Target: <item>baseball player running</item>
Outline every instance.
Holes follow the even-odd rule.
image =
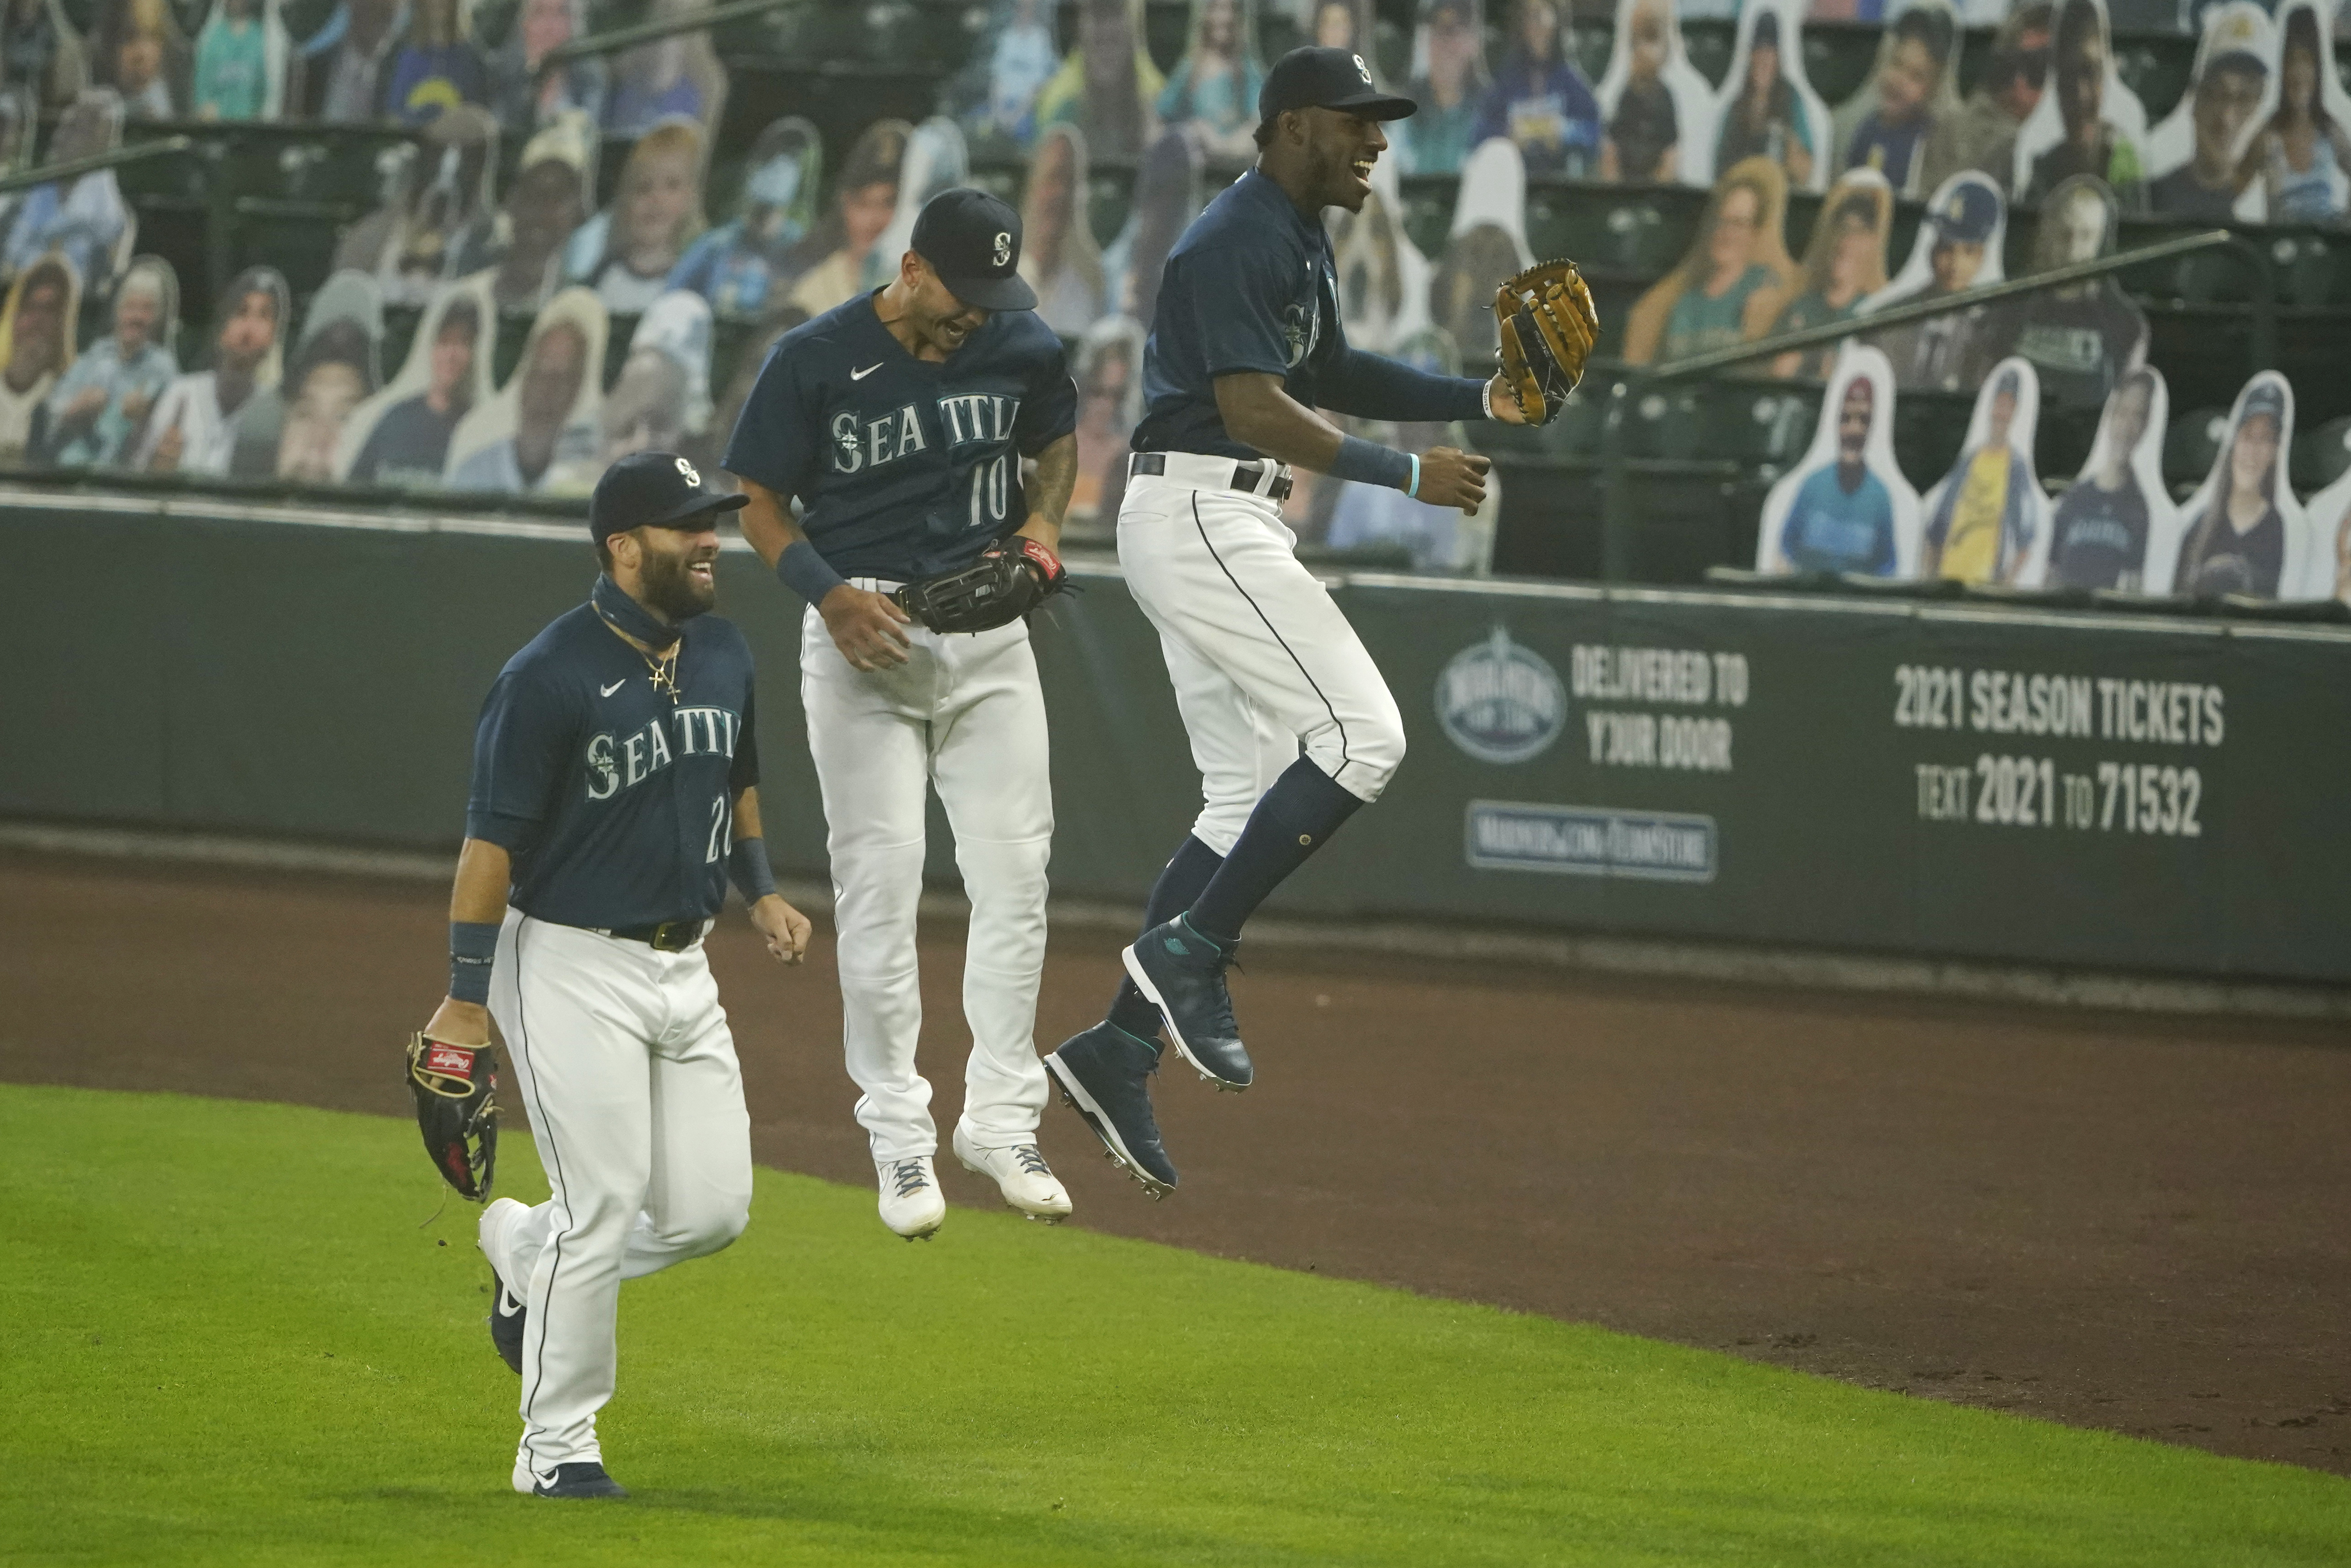
[[[1390,779],[1405,749],[1400,713],[1374,663],[1322,584],[1298,562],[1281,513],[1292,464],[1471,512],[1482,502],[1488,459],[1446,446],[1409,455],[1342,433],[1317,408],[1395,422],[1544,421],[1571,391],[1597,326],[1587,290],[1569,263],[1520,274],[1498,295],[1504,370],[1490,382],[1429,374],[1345,344],[1322,209],[1361,210],[1388,121],[1415,112],[1412,100],[1378,91],[1362,57],[1333,47],[1303,47],[1283,57],[1268,74],[1259,97],[1259,162],[1193,221],[1166,260],[1144,363],[1146,413],[1135,431],[1116,538],[1128,589],[1155,627],[1203,783],[1204,808],[1148,895],[1142,933],[1123,956],[1127,974],[1105,1021],[1071,1039],[1047,1060],[1063,1092],[1113,1154],[1156,1197],[1176,1184],[1147,1096],[1162,1026],[1182,1058],[1221,1089],[1246,1089],[1254,1072],[1233,1017],[1225,976],[1249,913]]]
[[[602,568],[589,601],[559,616],[507,663],[485,701],[476,731],[467,825],[452,898],[451,988],[425,1030],[426,1040],[480,1047],[494,1017],[508,1050],[553,1195],[536,1207],[500,1198],[485,1207],[478,1239],[498,1279],[491,1336],[521,1381],[522,1437],[511,1479],[516,1490],[553,1499],[625,1497],[603,1468],[594,1419],[614,1389],[619,1283],[726,1247],[745,1228],[751,1192],[748,1124],[732,1040],[701,945],[731,878],[774,956],[796,964],[808,945],[810,923],[777,894],[760,831],[751,653],[734,625],[713,615],[717,516],[742,502],[709,489],[684,458],[648,452],[615,463],[593,491],[590,524]]]
[[[1049,1089],[1032,1035],[1045,941],[1046,870],[1052,828],[1046,717],[1023,612],[1063,579],[1054,550],[1075,475],[1075,392],[1059,338],[1033,314],[1034,292],[1018,275],[1021,225],[1006,204],[976,190],[950,189],[924,206],[893,281],[787,332],[762,368],[723,460],[747,492],[743,534],[804,601],[801,691],[828,827],[849,1069],[876,1165],[881,1219],[901,1237],[928,1238],[944,1221],[928,1085],[914,1065],[921,1015],[914,930],[924,868],[925,787],[935,785],[949,818],[971,914],[962,996],[973,1042],[953,1149],[963,1165],[993,1179],[1010,1208],[1050,1223],[1068,1216],[1071,1203],[1036,1146],[1038,1119]],[[1023,486],[1022,458],[1036,460],[1035,495]]]

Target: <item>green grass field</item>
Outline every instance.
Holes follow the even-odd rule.
[[[1,1086],[0,1560],[9,1563],[2340,1563],[2351,1556],[2351,1485],[2340,1479],[1887,1396],[1599,1331],[958,1209],[936,1242],[908,1247],[881,1230],[868,1192],[763,1170],[749,1233],[734,1249],[624,1291],[620,1394],[602,1419],[607,1462],[637,1496],[629,1504],[549,1504],[508,1491],[517,1385],[488,1347],[473,1207],[441,1195],[409,1124],[282,1106]],[[501,1191],[533,1199],[545,1190],[526,1138],[502,1149]]]

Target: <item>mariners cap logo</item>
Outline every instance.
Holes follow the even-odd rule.
[[[698,471],[692,465],[688,460],[681,456],[674,460],[675,468],[678,474],[684,477],[688,484],[699,487],[702,483]]]
[[[1012,240],[1009,232],[998,232],[994,237],[993,253],[994,265],[999,267],[1009,266],[1011,259]]]
[[[1366,63],[1361,54],[1356,54],[1352,57],[1354,67],[1363,82],[1367,86],[1373,84],[1373,78]]]

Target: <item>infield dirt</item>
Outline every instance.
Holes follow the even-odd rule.
[[[1049,1107],[1042,1141],[1087,1226],[1213,1252],[1607,1325],[1880,1387],[2351,1475],[2351,1051],[2333,1025],[2116,1016],[1284,953],[1248,954],[1234,992],[1260,1077],[1247,1095],[1216,1095],[1178,1064],[1155,1092],[1181,1189],[1156,1205],[1105,1164],[1074,1116]],[[0,927],[16,975],[0,1035],[0,1079],[279,1100],[405,1116],[397,1044],[427,1016],[444,982],[445,893],[418,884],[121,862],[0,853]],[[734,1022],[762,1163],[862,1186],[872,1179],[839,1051],[840,1004],[825,929],[807,967],[779,970],[736,915],[709,944]],[[961,1100],[960,928],[939,924],[925,935],[924,1064],[943,1130]],[[1045,1048],[1097,1017],[1117,977],[1116,941],[1084,934],[1055,938],[1038,1027]],[[952,1199],[993,1205],[983,1183],[949,1168]]]

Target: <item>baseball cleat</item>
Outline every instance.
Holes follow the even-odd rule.
[[[486,1206],[477,1228],[478,1246],[494,1269],[493,1309],[487,1320],[494,1348],[512,1371],[519,1376],[527,1314],[526,1302],[513,1291],[507,1281],[511,1266],[505,1250],[506,1228],[514,1220],[528,1213],[528,1207],[515,1199],[498,1198]]]
[[[956,1157],[966,1169],[995,1181],[1007,1206],[1030,1219],[1055,1225],[1071,1216],[1072,1205],[1064,1186],[1053,1175],[1034,1142],[987,1149],[973,1143],[960,1124],[953,1134],[952,1145]]]
[[[935,1180],[932,1155],[877,1162],[880,1216],[886,1227],[909,1240],[929,1239],[941,1226],[946,1217],[946,1202]]]
[[[1132,1176],[1153,1199],[1162,1198],[1176,1186],[1177,1175],[1162,1145],[1149,1097],[1147,1078],[1156,1069],[1158,1055],[1154,1046],[1106,1021],[1077,1034],[1044,1060],[1064,1100],[1086,1123],[1103,1145],[1107,1156]]]
[[[1202,1077],[1221,1090],[1246,1090],[1253,1080],[1253,1069],[1238,1031],[1225,976],[1233,953],[1202,936],[1179,916],[1145,932],[1122,954],[1124,968],[1146,998],[1158,1008],[1170,1037],[1181,1055]]]
[[[562,1500],[627,1499],[631,1494],[610,1477],[600,1461],[563,1462],[543,1470],[523,1466],[517,1470],[517,1489],[538,1497]],[[528,1489],[521,1483],[527,1479],[530,1483]]]

